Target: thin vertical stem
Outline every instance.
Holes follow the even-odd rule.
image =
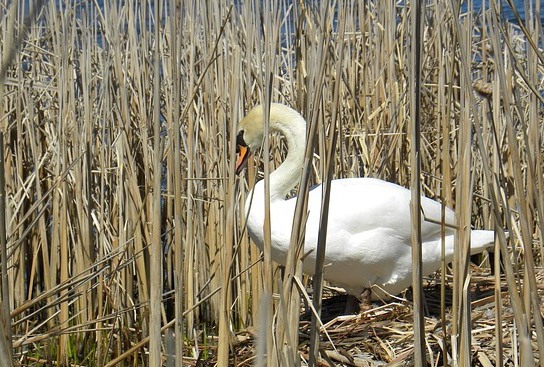
[[[163,262],[161,236],[161,182],[162,178],[161,123],[160,100],[161,94],[160,83],[161,79],[160,66],[160,50],[161,39],[160,30],[161,26],[160,15],[161,1],[157,0],[154,4],[154,34],[155,40],[153,54],[153,133],[154,137],[153,158],[153,177],[152,210],[153,214],[152,223],[152,233],[150,249],[150,304],[149,327],[150,344],[149,355],[149,366],[154,367],[160,367],[162,363],[161,360],[161,346],[162,342],[161,333],[161,313],[163,281]]]
[[[422,1],[413,1],[412,18],[411,46],[410,53],[412,69],[410,76],[411,95],[410,108],[412,118],[411,133],[411,152],[410,156],[411,176],[411,209],[412,231],[412,273],[414,328],[414,345],[415,351],[414,362],[416,366],[426,366],[425,341],[424,316],[422,281],[422,251],[421,228],[421,185],[420,181],[421,173],[420,127],[421,123],[421,74],[422,30],[423,23],[422,16]]]
[[[12,367],[12,339],[11,324],[10,307],[9,284],[7,264],[7,250],[6,227],[6,202],[5,197],[6,193],[5,188],[5,170],[4,147],[4,132],[0,130],[0,236],[1,276],[2,280],[1,284],[2,288],[0,304],[0,357],[4,358],[8,358],[9,364]]]
[[[316,311],[316,315],[312,313],[310,335],[309,366],[318,366],[318,359],[320,336],[320,331],[318,323],[318,319],[321,315],[323,283],[327,232],[328,217],[331,185],[331,181],[333,177],[338,129],[337,122],[341,80],[337,79],[334,85],[334,92],[332,106],[332,118],[331,127],[332,131],[329,136],[328,144],[326,145],[324,169],[324,181],[322,185],[322,203],[320,211],[320,219],[316,258],[315,271],[313,278],[313,306]],[[338,60],[336,60],[336,76],[342,75],[342,63],[344,52],[344,46],[345,22],[343,22],[343,27],[340,28],[338,38],[338,50],[334,49],[332,40],[330,38],[326,45],[329,46],[329,54],[333,56],[338,54]],[[343,7],[339,12],[343,18],[347,16],[347,7]],[[331,34],[331,29],[329,28],[327,34]],[[328,27],[332,27],[329,22]],[[323,131],[327,130],[323,127]]]
[[[175,366],[183,366],[183,353],[184,331],[183,327],[184,293],[184,269],[183,264],[184,254],[182,224],[182,212],[181,191],[182,185],[181,166],[181,132],[180,119],[181,109],[178,101],[181,101],[181,79],[179,70],[179,66],[181,62],[181,53],[182,47],[181,43],[182,37],[176,35],[181,32],[184,16],[185,9],[182,7],[179,11],[181,20],[177,13],[171,14],[170,24],[172,62],[172,105],[176,106],[171,113],[174,140],[173,147],[173,155],[174,207],[174,267],[173,265],[174,275],[175,309]],[[174,12],[176,8],[176,1],[170,0],[169,5],[170,11]]]

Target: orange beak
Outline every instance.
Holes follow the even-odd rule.
[[[247,164],[247,160],[248,160],[250,153],[249,155],[250,152],[247,146],[242,145],[238,144],[237,146],[238,156],[236,164],[235,169],[236,174],[240,174],[240,172],[244,169]]]

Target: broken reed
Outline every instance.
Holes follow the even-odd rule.
[[[259,307],[263,287],[281,294],[286,305],[296,294],[279,285],[273,264],[259,262],[260,254],[244,232],[243,210],[248,184],[233,175],[235,125],[252,105],[268,100],[284,102],[299,110],[316,129],[311,182],[320,182],[326,171],[325,157],[334,157],[333,177],[377,177],[406,186],[410,183],[409,140],[410,100],[406,44],[410,36],[408,9],[391,2],[274,2],[268,10],[250,2],[234,5],[227,2],[177,2],[167,0],[156,2],[165,20],[155,32],[155,9],[132,1],[122,5],[107,1],[102,9],[90,3],[66,4],[61,10],[51,1],[45,6],[13,61],[4,88],[2,120],[7,122],[5,154],[9,280],[13,339],[16,357],[31,356],[44,360],[105,365],[124,359],[147,364],[146,343],[153,339],[152,359],[162,352],[178,357],[195,357],[207,334],[219,333],[218,364],[227,364],[231,332],[273,317],[272,307]],[[421,140],[423,193],[455,208],[458,216],[478,228],[507,228],[511,240],[500,238],[497,246],[506,263],[509,291],[515,308],[523,361],[535,352],[528,343],[536,328],[529,322],[537,305],[534,277],[535,267],[542,264],[543,172],[542,153],[542,52],[533,49],[513,27],[503,23],[493,10],[474,16],[460,16],[448,1],[427,6],[424,43]],[[297,324],[285,323],[288,330],[265,335],[269,361],[298,360],[296,348],[281,350],[283,334],[296,337]],[[470,313],[462,290],[464,262],[456,262],[454,317],[451,322],[462,330]],[[3,10],[0,26],[4,39],[12,21],[19,28],[25,9],[12,13]],[[281,162],[285,149],[275,136],[269,153],[271,169]],[[150,296],[162,290],[161,311],[150,316]],[[176,316],[175,335],[161,339],[156,324],[171,325]],[[542,43],[530,14],[525,29],[535,45]],[[469,348],[470,329],[453,342],[453,348]],[[338,132],[335,152],[329,152],[332,129]],[[285,319],[293,318],[297,310],[281,308]],[[150,280],[158,265],[164,281]],[[259,174],[249,168],[249,184]],[[542,329],[536,333],[542,354]],[[259,16],[272,9],[277,16]]]

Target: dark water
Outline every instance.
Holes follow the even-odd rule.
[[[522,20],[525,20],[525,2],[527,2],[529,9],[533,8],[533,13],[537,13],[536,12],[535,8],[539,1],[540,1],[540,8],[544,13],[544,0],[527,0],[529,1],[519,0],[513,0],[513,4],[519,15]],[[504,19],[512,22],[517,24],[516,18],[512,9],[505,0],[497,0],[502,8],[502,14]],[[477,0],[473,2],[474,12],[480,12],[484,6],[488,10],[490,7],[490,0],[481,1],[483,0]],[[467,11],[467,6],[465,1],[462,6],[462,11],[465,12]],[[541,13],[540,16],[541,23],[544,23],[544,14]]]
[[[97,9],[104,10],[104,4],[120,8],[130,2],[139,0],[45,0],[43,5],[47,6],[48,1],[55,2],[60,11],[68,6],[76,11],[76,18],[85,18],[92,23],[93,21],[98,20]],[[494,1],[498,2],[501,9],[502,20],[517,23],[515,12],[506,0],[472,0],[472,9],[475,14],[481,13],[483,9],[490,9],[490,2]],[[544,12],[544,0],[512,0],[513,4],[522,22],[525,22],[526,14],[536,14],[536,6],[539,5],[543,12]],[[292,28],[292,22],[287,22],[283,24],[282,34],[282,38],[286,39],[292,36],[294,30]],[[31,5],[40,2],[36,0],[23,0],[23,14],[27,15]],[[461,15],[466,14],[468,10],[467,0],[462,0],[461,9]],[[103,35],[99,29],[96,35],[98,44],[102,46],[103,39]],[[239,8],[244,1],[255,1],[253,0],[232,0],[235,8]],[[152,13],[153,6],[159,0],[151,0],[148,9],[148,16]],[[409,1],[420,1],[418,0],[397,0],[397,5],[401,7]],[[322,1],[331,1],[329,0],[305,0],[305,1],[318,4]],[[289,3],[296,0],[288,0],[284,2],[283,7],[289,7]],[[541,24],[544,24],[544,14],[541,13],[539,17]],[[149,23],[144,27],[151,29],[153,21],[149,20]],[[170,12],[166,8],[165,13]],[[145,26],[138,24],[137,27]],[[269,0],[260,0],[263,2]],[[452,1],[450,0],[441,0],[444,1]]]
[[[544,0],[513,0],[514,6],[518,12],[522,20],[525,20],[525,16],[526,12],[525,3],[527,3],[528,7],[532,7],[533,11],[537,3],[540,2],[540,7],[544,13]],[[71,0],[66,1],[56,0],[48,0],[50,1],[54,1],[61,7],[67,3],[78,4],[85,7],[85,3],[96,4],[102,8],[105,2],[109,1],[113,3],[124,3],[130,1],[138,1],[136,0],[98,0],[95,2],[88,0]],[[503,19],[516,23],[516,18],[512,9],[508,4],[506,0],[497,0],[502,8]],[[476,12],[480,12],[483,7],[490,9],[490,0],[473,0],[473,10]],[[36,2],[31,0],[24,0],[24,5],[25,9],[29,9],[29,5]],[[462,13],[467,12],[467,1],[465,0],[461,6]],[[544,14],[541,13],[540,18],[542,23],[544,23]],[[233,0],[235,4],[241,0]],[[407,1],[405,0],[401,2]]]

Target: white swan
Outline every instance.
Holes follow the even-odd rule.
[[[412,281],[410,191],[393,183],[371,178],[350,178],[332,180],[329,211],[324,274],[325,279],[344,288],[348,293],[358,296],[372,287],[374,298],[383,296],[383,291],[392,295],[398,294],[410,285]],[[288,192],[297,185],[301,177],[306,143],[306,121],[298,112],[284,105],[272,104],[270,108],[270,131],[276,131],[284,135],[288,146],[287,158],[270,176],[271,253],[274,260],[281,264],[285,263],[290,241],[296,198],[285,199]],[[251,151],[257,150],[263,142],[264,115],[262,106],[256,106],[239,123],[237,140],[239,156],[236,166],[237,172],[241,171]],[[304,262],[303,269],[306,274],[314,274],[322,189],[318,186],[309,192],[308,202],[309,216],[306,228],[305,253],[309,253]],[[423,244],[422,251],[423,275],[429,275],[441,266],[441,225],[422,220],[421,232]],[[247,227],[251,238],[262,250],[264,238],[263,230],[264,216],[264,181],[258,181],[253,190],[253,200],[248,200],[245,209],[247,220]],[[471,254],[479,253],[492,245],[494,240],[494,231],[472,230],[471,235]],[[424,216],[440,223],[442,206],[437,202],[422,196],[421,203]],[[446,262],[451,262],[453,258],[454,230],[446,226],[445,249]],[[446,223],[454,224],[454,211],[446,208]]]

